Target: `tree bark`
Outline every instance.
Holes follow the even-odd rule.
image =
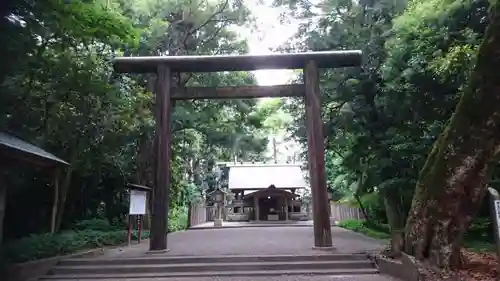
[[[479,50],[476,65],[471,77],[469,86],[465,91],[448,125],[436,142],[420,174],[405,230],[405,252],[419,259],[428,259],[431,263],[443,268],[460,266],[460,249],[463,237],[480,205],[486,192],[486,184],[490,160],[497,155],[500,149],[500,78],[500,52],[500,5],[493,1],[490,10],[490,22],[486,30],[484,40]]]
[[[59,200],[59,168],[56,167],[54,171],[53,172],[53,176],[54,192],[52,209],[51,218],[50,231],[53,235],[56,231],[56,222]]]
[[[71,182],[75,163],[77,159],[78,144],[72,152],[70,158],[70,164],[67,169],[62,185],[60,185],[59,194],[60,195],[57,208],[57,213],[54,230],[53,229],[54,233],[59,231],[62,223],[65,210],[65,205]]]
[[[399,257],[403,248],[403,239],[405,223],[405,215],[402,206],[402,202],[400,197],[397,191],[392,190],[384,191],[384,203],[389,226],[390,230],[391,238],[389,253],[390,256],[395,257]]]
[[[358,196],[360,195],[356,193],[355,192],[354,197],[357,202],[364,217],[364,218],[367,222],[371,222],[372,221],[363,204],[360,196]]]

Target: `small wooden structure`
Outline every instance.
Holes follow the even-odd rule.
[[[5,212],[7,188],[1,178],[2,174],[8,167],[6,166],[9,160],[11,160],[23,162],[49,169],[53,173],[54,181],[54,199],[52,212],[51,229],[52,233],[54,230],[59,196],[58,187],[58,168],[62,165],[69,165],[69,163],[38,147],[24,141],[10,134],[0,132],[0,159],[3,159],[0,163],[0,243],[1,245],[3,234],[3,221]]]
[[[270,97],[304,96],[306,107],[306,124],[308,140],[308,159],[313,206],[314,234],[314,246],[319,247],[332,247],[331,230],[328,215],[327,189],[325,175],[323,123],[321,117],[321,110],[318,68],[331,68],[360,66],[362,58],[361,51],[327,51],[320,52],[262,55],[175,56],[149,57],[123,57],[114,59],[114,69],[121,73],[156,73],[156,147],[155,186],[153,190],[152,218],[150,246],[150,251],[161,251],[167,249],[167,238],[165,232],[168,222],[168,206],[169,190],[171,182],[171,146],[172,142],[171,129],[171,118],[173,101],[178,100],[231,98],[232,99],[247,98]],[[191,72],[246,71],[259,69],[303,69],[304,75],[304,84],[294,85],[264,86],[248,86],[217,88],[177,88],[177,85],[172,85],[172,73]]]

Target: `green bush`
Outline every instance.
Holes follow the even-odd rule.
[[[494,235],[493,224],[490,218],[486,217],[476,217],[473,221],[466,234],[465,235],[465,240],[472,241],[481,241],[485,242],[494,243]]]
[[[383,197],[378,195],[377,193],[371,193],[364,195],[361,199],[364,207],[367,214],[371,219],[376,221],[378,223],[387,223],[387,219],[386,215],[385,206],[383,201]]]
[[[345,221],[340,221],[338,224],[340,227],[348,229],[357,232],[364,228],[363,222],[365,221],[359,220],[343,220]]]
[[[77,222],[71,228],[71,230],[61,232],[53,235],[49,233],[35,234],[5,243],[4,248],[5,259],[9,262],[16,263],[74,253],[83,250],[107,246],[114,246],[123,244],[127,242],[127,230],[104,219],[91,219]],[[183,207],[177,207],[170,210],[168,231],[173,232],[185,229],[187,228],[187,208]],[[150,231],[144,230],[141,234],[143,239],[150,237]],[[137,240],[137,231],[132,232],[132,239]]]
[[[375,225],[366,221],[362,220],[346,220],[339,222],[339,226],[346,229],[363,234],[367,236],[372,237],[378,239],[386,239],[390,238],[388,227],[384,225]]]
[[[176,207],[171,209],[169,214],[168,231],[169,233],[172,232],[183,230],[187,228],[187,208],[185,207]]]
[[[75,225],[71,228],[74,230],[86,230],[103,231],[107,232],[108,231],[116,231],[121,229],[117,226],[113,225],[106,219],[98,219],[97,218],[93,219],[80,221],[74,224]]]
[[[82,230],[78,231],[67,231],[52,235],[51,233],[36,234],[6,243],[4,249],[5,259],[10,262],[22,262],[61,255],[68,254],[87,249],[96,248],[106,246],[113,246],[123,244],[127,242],[127,231],[123,230],[107,231]],[[149,231],[143,231],[142,238],[149,238]],[[137,233],[133,233],[133,239],[137,239]]]
[[[466,233],[464,241],[464,246],[474,251],[480,252],[491,251],[495,251],[495,246],[490,237],[492,231],[487,230],[492,227],[490,220],[483,218],[476,218],[467,233]],[[351,230],[365,235],[371,237],[379,239],[390,239],[390,233],[388,225],[384,224],[377,224],[361,220],[346,220],[339,222],[338,225],[343,228]]]

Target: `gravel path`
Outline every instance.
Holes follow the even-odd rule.
[[[332,253],[329,251],[313,250],[313,227],[284,227],[261,227],[191,230],[173,233],[168,235],[168,247],[170,251],[165,255],[178,256],[193,256],[236,255],[262,255],[311,254]],[[355,253],[377,251],[383,248],[383,244],[379,241],[338,227],[332,227],[332,239],[334,247],[333,253]],[[146,255],[149,245],[148,241],[144,241],[139,245],[134,245],[129,248],[125,248],[109,251],[102,257],[133,257]]]

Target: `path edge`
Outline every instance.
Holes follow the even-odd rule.
[[[415,260],[412,256],[402,253],[400,260],[391,259],[380,254],[374,254],[370,256],[375,262],[375,263],[378,268],[380,273],[405,281],[417,281],[421,280],[419,271]]]

